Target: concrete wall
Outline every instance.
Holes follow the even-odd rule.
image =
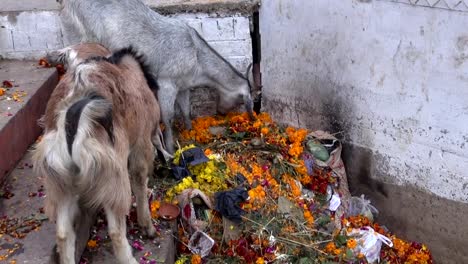
[[[262,46],[262,78],[263,86],[262,109],[271,113],[273,117],[293,125],[342,133],[345,143],[344,155],[352,191],[356,194],[367,193],[382,211],[381,220],[400,235],[429,244],[438,263],[468,263],[465,249],[468,244],[468,232],[466,216],[468,212],[468,25],[467,1],[411,1],[427,6],[437,4],[436,8],[412,5],[409,0],[389,1],[363,0],[332,1],[328,0],[270,0],[263,2],[260,11],[260,30]]]

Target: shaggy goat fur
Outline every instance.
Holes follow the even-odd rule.
[[[79,221],[79,213],[82,208],[94,211],[103,207],[108,221],[109,232],[117,259],[121,263],[138,263],[132,255],[130,246],[126,238],[126,216],[129,212],[131,204],[131,192],[135,193],[137,204],[138,223],[148,235],[153,236],[155,231],[151,220],[147,197],[147,185],[148,177],[153,171],[154,150],[153,143],[163,150],[159,138],[160,133],[159,122],[160,118],[159,105],[147,84],[152,82],[146,79],[140,59],[132,49],[127,49],[111,54],[102,47],[92,44],[83,44],[65,49],[68,54],[57,53],[68,61],[70,67],[55,89],[49,101],[42,122],[45,128],[44,138],[37,145],[34,153],[35,169],[45,177],[45,186],[47,193],[45,210],[48,216],[57,222],[57,247],[61,263],[75,263],[75,244],[76,234],[73,226]]]

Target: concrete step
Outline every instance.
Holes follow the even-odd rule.
[[[42,187],[44,178],[34,174],[33,169],[29,151],[9,175],[1,189],[2,197],[0,197],[0,248],[0,263],[48,264],[55,244],[55,224],[47,219],[43,219],[44,215],[42,209],[46,193]],[[157,226],[160,235],[153,239],[141,239],[143,248],[141,251],[135,250],[134,255],[139,261],[141,257],[150,255],[159,264],[174,264],[176,251],[174,239],[172,233],[177,230],[173,223],[159,222]],[[104,264],[116,263],[111,244],[106,228],[98,228],[96,226],[91,229],[96,231],[102,239],[97,248],[85,250],[83,254],[83,263]],[[33,230],[24,231],[29,227],[24,225],[21,230],[15,226],[9,231],[17,230],[20,235],[25,235],[25,237],[17,238],[11,236],[12,232],[2,233],[4,224],[16,218],[21,219],[28,218],[39,219],[43,221],[35,220]],[[133,234],[127,233],[131,244],[140,237],[139,233]],[[127,230],[139,230],[134,223],[129,223]]]
[[[0,182],[14,168],[17,163],[23,156],[32,143],[36,140],[41,133],[41,129],[36,122],[41,116],[44,113],[48,99],[58,81],[58,76],[56,70],[51,68],[50,69],[39,67],[36,61],[0,61],[0,88],[4,80],[12,83],[13,87],[6,90],[4,95],[0,96]]]

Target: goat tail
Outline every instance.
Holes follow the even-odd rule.
[[[38,143],[34,152],[34,157],[36,170],[46,176],[46,188],[49,189],[46,204],[47,215],[52,218],[55,216],[56,204],[58,200],[72,190],[86,198],[85,205],[92,208],[96,208],[104,204],[114,208],[128,212],[131,203],[123,197],[130,197],[131,192],[128,177],[126,173],[126,163],[119,162],[114,146],[114,138],[112,116],[112,104],[101,96],[95,93],[89,93],[82,96],[70,106],[59,112],[57,120],[57,129],[46,133],[41,142]],[[120,187],[121,192],[116,192],[115,186],[125,186],[129,188]]]
[[[112,116],[112,104],[101,96],[95,93],[91,93],[84,96],[69,107],[66,112],[65,117],[64,130],[66,134],[66,144],[68,153],[74,163],[79,169],[79,173],[81,177],[85,178],[94,176],[101,172],[102,168],[107,166],[109,162],[112,162],[108,159],[115,155],[113,148],[114,140]]]

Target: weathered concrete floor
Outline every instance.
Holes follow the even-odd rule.
[[[35,175],[32,170],[30,152],[20,162],[16,168],[7,178],[0,190],[7,190],[15,195],[8,199],[0,198],[0,216],[13,217],[25,217],[34,215],[39,218],[44,216],[40,209],[43,205],[45,195],[41,198],[41,186],[43,182],[43,178]],[[44,264],[49,262],[50,255],[55,242],[55,224],[45,220],[38,229],[29,233],[23,239],[13,238],[6,234],[0,234],[0,263],[23,263]],[[164,223],[157,224],[160,234],[156,239],[151,240],[142,238],[144,250],[139,251],[135,249],[134,254],[138,261],[145,253],[150,252],[154,259],[159,263],[174,263],[174,257],[175,249],[171,230]],[[87,250],[84,254],[89,263],[115,263],[110,240],[106,237],[107,231],[104,227],[99,233],[103,239],[99,246],[91,251]],[[130,243],[140,238],[138,234],[128,235]],[[10,255],[6,259],[2,259],[1,256]],[[13,252],[8,252],[13,248],[18,248]],[[139,230],[137,226],[133,230]],[[128,230],[132,229],[129,225]]]

